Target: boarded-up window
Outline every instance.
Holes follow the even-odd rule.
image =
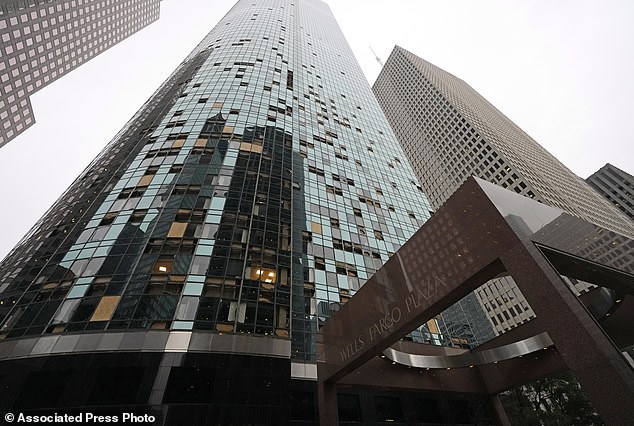
[[[217,331],[222,332],[233,332],[234,328],[234,326],[229,324],[222,324],[218,323],[220,324],[216,324],[216,327]]]
[[[167,236],[169,238],[181,238],[185,235],[184,234],[187,227],[187,223],[175,222],[171,224],[171,226]]]
[[[321,234],[322,232],[322,227],[320,223],[312,222],[311,223],[311,229],[313,233],[317,233]]]
[[[120,300],[121,296],[104,296],[100,301],[91,318],[90,321],[106,321],[110,320]]]
[[[427,322],[428,327],[431,333],[438,334],[440,334],[437,324],[435,320],[431,320]]]
[[[139,187],[144,187],[148,186],[151,182],[154,176],[155,175],[146,175],[142,176],[138,184],[136,185]]]
[[[262,146],[249,143],[243,141],[240,145],[240,150],[245,151],[251,152],[262,153]]]

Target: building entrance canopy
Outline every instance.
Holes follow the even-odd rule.
[[[573,371],[606,424],[617,424],[620,418],[634,418],[634,371],[621,352],[622,348],[632,344],[634,338],[630,319],[634,316],[630,297],[634,291],[634,240],[476,178],[470,178],[438,211],[321,329],[321,341],[318,348],[321,407],[326,407],[336,384],[380,355],[417,326],[434,317],[491,278],[511,274],[538,317],[512,331],[527,341],[554,344],[558,354],[556,358]],[[468,369],[470,375],[478,375],[483,387],[475,392],[494,393],[517,384],[513,377],[493,377],[480,369]],[[593,291],[594,301],[583,303],[562,280],[561,275],[583,280],[605,288]],[[486,360],[485,351],[475,354],[462,354],[462,358]],[[335,420],[320,412],[321,421],[330,424]],[[400,352],[391,349],[385,353],[397,358]]]

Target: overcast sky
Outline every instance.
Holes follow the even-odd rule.
[[[634,2],[630,0],[617,1],[549,0],[513,1],[505,0],[328,0],[330,5],[369,81],[373,83],[380,70],[370,47],[385,61],[394,45],[398,44],[466,81],[578,175],[584,178],[608,162],[634,174],[634,145],[632,135],[634,120]],[[2,199],[0,206],[0,259],[4,256],[43,214],[168,75],[231,7],[233,0],[162,0],[159,20],[32,96],[36,124],[0,150],[0,176]]]

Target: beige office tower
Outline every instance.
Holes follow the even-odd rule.
[[[569,213],[627,236],[634,236],[634,224],[477,92],[462,80],[422,59],[400,47],[396,46],[373,86],[374,92],[414,169],[433,207],[437,210],[468,177],[474,175],[515,192],[563,210]],[[533,317],[534,313],[510,278],[501,278],[490,282],[476,290],[476,296],[496,332],[501,333]],[[572,280],[576,292],[587,291],[588,284]]]
[[[0,2],[0,148],[36,122],[29,98],[32,94],[158,19],[160,0],[5,0]]]

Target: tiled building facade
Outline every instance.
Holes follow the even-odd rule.
[[[393,51],[372,88],[434,208],[439,208],[464,181],[467,177],[474,175],[520,194],[559,208],[569,213],[628,236],[634,235],[634,225],[529,136],[462,80],[397,46]],[[509,277],[494,280],[479,288],[475,294],[496,333],[501,333],[534,317],[534,313]],[[587,283],[573,282],[576,291],[582,292],[588,288]]]
[[[34,124],[35,120],[29,97],[35,92],[158,19],[160,0],[13,0],[0,3],[0,147]]]

